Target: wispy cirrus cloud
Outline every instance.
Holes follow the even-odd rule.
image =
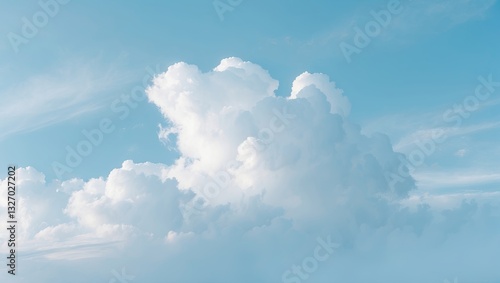
[[[460,188],[473,186],[477,186],[477,190],[480,190],[481,186],[487,184],[496,184],[500,185],[500,173],[492,171],[485,171],[487,170],[480,171],[476,169],[474,170],[436,171],[435,170],[431,171],[418,172],[414,174],[418,184],[422,189],[445,188]]]
[[[447,138],[450,138],[459,136],[472,135],[486,131],[492,130],[496,129],[500,127],[500,122],[485,122],[462,127],[440,127],[421,129],[416,130],[404,136],[398,140],[394,146],[395,150],[403,152],[407,151],[412,148],[416,146],[416,143],[432,139],[432,136],[437,132],[443,133]]]
[[[134,76],[131,72],[117,71],[111,67],[105,68],[89,65],[74,64],[64,66],[48,73],[39,73],[27,78],[20,84],[6,86],[0,90],[0,95],[3,109],[0,113],[0,139],[16,133],[31,131],[74,118],[99,109],[113,96],[118,88],[134,80]]]
[[[415,35],[438,33],[444,32],[458,25],[474,20],[484,18],[492,7],[496,4],[496,0],[476,0],[478,1],[464,0],[455,1],[449,0],[440,0],[436,1],[430,0],[415,1],[409,0],[394,1],[398,3],[403,12],[395,15],[391,15],[387,25],[381,31],[376,37],[378,41],[385,41],[393,44],[396,42],[406,42],[414,40]],[[388,0],[387,1],[376,3],[365,1],[361,2],[351,13],[350,16],[338,21],[332,26],[319,32],[302,44],[310,49],[316,47],[322,48],[332,45],[336,47],[342,42],[352,42],[356,32],[353,27],[359,27],[362,31],[366,24],[371,21],[375,21],[373,14],[387,9],[386,6],[392,1]],[[341,53],[337,47],[337,52]]]
[[[412,31],[424,30],[428,32],[431,30],[439,32],[469,21],[483,18],[486,14],[495,4],[497,0],[440,0],[436,1],[428,0],[422,1],[411,1],[408,8],[403,13],[401,19],[396,19],[396,27],[401,30]]]

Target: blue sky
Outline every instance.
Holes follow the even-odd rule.
[[[430,205],[432,211],[452,210],[464,226],[480,225],[458,217],[471,207],[463,204],[476,201],[498,212],[500,175],[498,155],[500,86],[493,86],[487,99],[479,100],[475,92],[485,79],[500,83],[500,6],[496,0],[346,1],[144,1],[41,1],[3,1],[0,12],[0,97],[3,109],[0,113],[0,166],[16,164],[27,177],[26,187],[45,188],[47,196],[34,192],[40,203],[48,202],[52,192],[69,190],[52,216],[61,214],[57,221],[40,219],[47,228],[76,227],[65,240],[53,240],[54,249],[61,248],[62,243],[82,243],[82,237],[100,243],[103,225],[125,223],[88,220],[73,209],[92,209],[78,202],[78,196],[93,186],[104,186],[108,190],[123,183],[140,185],[142,176],[157,176],[150,186],[166,186],[165,176],[176,181],[179,196],[190,190],[196,196],[208,176],[214,178],[219,167],[230,159],[250,163],[238,169],[233,186],[248,187],[252,193],[229,193],[218,199],[203,220],[216,225],[254,226],[270,230],[247,241],[271,246],[274,233],[291,222],[290,242],[279,247],[283,249],[305,242],[306,247],[282,255],[299,258],[313,248],[319,232],[350,234],[342,230],[347,218],[332,221],[341,228],[330,230],[315,222],[309,228],[305,219],[330,213],[313,188],[308,196],[294,195],[282,188],[297,172],[317,174],[317,186],[325,189],[343,187],[367,189],[352,194],[353,203],[362,203],[358,196],[384,190],[372,178],[379,167],[398,169],[398,152],[410,156],[419,150],[418,142],[434,143],[422,162],[411,171],[411,176],[401,176],[396,189],[406,195],[396,201],[404,206]],[[283,105],[300,112],[301,122],[295,123],[304,133],[277,135],[276,150],[247,162],[239,151],[268,117],[268,112]],[[55,162],[66,165],[67,147],[75,149],[86,138],[81,132],[98,129],[103,120],[111,121],[113,129],[72,169],[59,175],[54,169]],[[390,18],[358,53],[345,56],[340,46],[347,43],[354,47],[358,28],[364,30],[382,10]],[[23,37],[24,18],[31,22],[44,10],[41,3],[52,3],[53,16],[22,44],[12,43],[12,33]],[[348,246],[370,235],[358,233],[342,243],[344,256],[339,264],[347,270],[364,264],[358,262],[360,249],[350,253]],[[149,274],[134,270],[136,277],[151,280],[174,255],[163,255],[163,246],[145,267]],[[465,230],[435,254],[438,259],[458,245],[497,229],[487,226],[475,233]],[[482,282],[499,282],[500,274],[484,264],[461,274],[462,282],[471,282],[477,272],[483,272]],[[262,268],[250,258],[245,261],[261,273],[250,279],[278,282],[283,270],[273,271],[271,263]],[[370,266],[374,281],[385,279],[381,270],[397,263],[399,241],[387,248],[388,259],[385,267]],[[172,225],[171,230],[160,231],[169,235],[211,234],[198,227]],[[463,268],[457,263],[424,279],[442,283],[446,276],[457,276]],[[246,217],[231,219],[225,224],[214,216],[225,204]],[[110,269],[133,265],[125,262],[102,270],[85,262],[101,281],[105,281]],[[60,265],[51,260],[62,255],[48,253],[43,257],[30,259],[52,269]],[[184,281],[180,263],[170,282],[202,282],[192,275]],[[30,226],[25,240],[37,251],[37,229]],[[460,117],[453,109],[467,107],[470,101],[479,101],[477,107]],[[352,176],[359,177],[340,182],[342,169],[353,163]],[[136,89],[144,99],[126,104],[122,97],[130,94]],[[215,248],[235,239],[232,231],[213,242]],[[303,216],[289,212],[298,199],[304,199]],[[374,165],[356,154],[365,150],[373,154],[379,165]],[[369,241],[364,246],[376,259],[382,252],[370,248],[378,243]],[[485,259],[496,259],[483,245],[477,252]],[[440,130],[447,137],[442,143],[428,138]],[[337,122],[346,136],[341,143],[335,138]],[[235,279],[239,270],[247,273],[241,262],[227,278]],[[475,219],[483,224],[499,216],[493,214]],[[316,282],[325,282],[330,273],[319,271]],[[138,213],[127,225],[140,229]],[[241,209],[235,204],[237,196],[249,201]],[[173,197],[182,203],[185,197],[155,194],[151,198]],[[252,114],[234,119],[234,109]],[[261,193],[263,208],[252,202]],[[231,9],[221,12],[214,3],[225,5]],[[225,277],[221,271],[209,279],[220,280]],[[319,113],[330,106],[328,114],[306,114],[313,110]],[[418,246],[428,244],[427,239],[420,241],[410,238]],[[405,238],[377,233],[383,239]],[[398,6],[397,14],[388,10],[391,3]],[[293,84],[297,87],[296,97],[290,98]],[[193,245],[213,243],[205,238]],[[266,254],[264,250],[251,256],[257,258]],[[256,167],[260,160],[271,167]],[[405,278],[394,274],[387,281]],[[169,142],[161,138],[161,134],[170,134]],[[211,257],[214,251],[208,248],[204,255]],[[178,252],[189,255],[191,251],[180,248]],[[27,280],[36,272],[25,271]],[[232,256],[228,253],[222,256],[221,262]],[[185,256],[179,262],[189,262],[190,256]],[[325,199],[340,195],[326,193]],[[156,232],[155,223],[146,225]],[[318,204],[315,209],[305,199]],[[408,253],[419,252],[406,246]],[[8,174],[3,169],[0,180]],[[419,261],[408,260],[418,267]],[[440,226],[432,221],[429,227]],[[112,199],[113,193],[103,193]]]
[[[147,66],[163,68],[178,61],[193,63],[207,70],[222,58],[235,56],[264,65],[281,83],[277,94],[287,96],[294,77],[304,71],[328,73],[348,95],[354,106],[353,117],[361,122],[392,115],[412,113],[419,115],[432,111],[439,111],[459,101],[473,90],[477,75],[498,73],[498,53],[499,43],[495,13],[499,8],[493,3],[484,0],[485,12],[449,5],[438,14],[428,16],[429,20],[419,21],[425,11],[403,6],[405,18],[397,18],[360,54],[355,54],[349,65],[338,48],[342,38],[334,35],[344,33],[348,39],[355,35],[353,25],[363,26],[370,18],[370,11],[385,8],[385,2],[332,3],[319,0],[312,3],[264,2],[243,2],[232,11],[225,12],[221,22],[212,3],[208,1],[192,1],[159,3],[101,3],[72,1],[61,7],[60,12],[27,43],[19,46],[19,53],[14,53],[6,36],[0,47],[2,63],[2,97],[9,101],[21,95],[45,97],[50,105],[51,92],[58,88],[71,88],[72,96],[80,91],[87,104],[72,120],[64,111],[32,133],[29,128],[37,127],[30,122],[24,127],[15,127],[20,133],[10,134],[2,139],[2,156],[7,160],[14,160],[21,166],[33,165],[51,175],[50,165],[54,158],[61,156],[61,148],[79,139],[79,128],[93,127],[98,120],[109,112],[109,101],[127,91],[141,79]],[[104,143],[99,153],[108,156],[105,162],[86,161],[74,175],[88,178],[103,175],[126,159],[161,162],[173,155],[158,155],[159,144],[153,131],[160,120],[150,105],[142,105],[122,126],[124,138]],[[21,18],[31,16],[41,8],[36,1],[23,3],[6,3],[2,13],[2,33],[21,32]],[[463,14],[464,22],[451,23],[444,21],[458,12]],[[140,143],[146,143],[153,153],[148,150],[130,151]],[[31,117],[52,106],[47,105],[30,111]],[[147,125],[150,138],[137,139],[148,134],[139,128],[139,124]],[[54,139],[43,138],[61,131],[69,133]],[[89,90],[82,90],[82,85],[91,85]],[[99,81],[107,73],[110,78]],[[17,151],[8,150],[15,144]]]

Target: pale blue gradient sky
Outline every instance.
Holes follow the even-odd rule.
[[[377,38],[348,64],[338,46],[341,41],[351,42],[354,35],[353,25],[363,27],[371,18],[370,11],[386,8],[386,1],[361,1],[351,2],[329,1],[298,2],[280,1],[245,1],[230,12],[224,13],[224,21],[220,20],[210,1],[153,1],[131,2],[70,1],[26,44],[21,45],[19,53],[14,53],[7,37],[8,32],[21,33],[22,17],[31,18],[40,8],[36,1],[17,2],[7,1],[2,4],[0,33],[5,34],[0,44],[1,77],[0,90],[3,106],[10,113],[1,120],[0,154],[3,162],[16,162],[19,166],[34,165],[52,178],[50,163],[65,156],[64,146],[76,144],[81,137],[79,131],[83,128],[93,128],[101,118],[114,114],[109,111],[109,102],[141,82],[145,67],[158,65],[163,68],[177,61],[193,62],[206,71],[223,57],[235,56],[261,64],[280,82],[279,95],[289,95],[292,79],[303,71],[326,73],[343,89],[353,105],[352,117],[362,123],[372,123],[399,114],[398,124],[404,124],[406,115],[418,116],[443,111],[474,91],[477,76],[491,74],[500,78],[499,52],[500,47],[498,7],[493,1],[475,1],[486,8],[479,11],[447,5],[438,13],[430,13],[428,7],[411,6],[402,0],[403,14],[397,15]],[[162,146],[156,137],[157,124],[162,121],[151,105],[143,103],[130,117],[119,124],[120,130],[113,133],[96,151],[100,158],[89,158],[75,170],[74,175],[86,178],[101,176],[125,160],[167,162],[176,154],[158,153]],[[396,132],[390,123],[376,125],[379,131],[387,130],[394,142],[409,132],[416,130],[415,125],[404,126],[403,132]],[[492,122],[498,106],[491,106],[466,123],[474,124]],[[78,92],[83,98],[68,104],[51,102],[48,98],[57,95],[56,89],[62,89],[63,95],[76,96]],[[488,138],[482,138],[474,133],[467,136],[484,144],[496,137],[495,128],[480,134]],[[26,110],[26,101],[19,102],[20,96],[29,101],[39,98],[41,102]],[[453,20],[460,12],[463,20],[455,24]],[[479,154],[471,143],[469,155]],[[53,113],[47,120],[45,110]],[[52,112],[57,107],[63,108],[60,112]],[[81,112],[76,113],[72,106]]]
[[[152,280],[160,275],[177,283],[202,282],[199,278],[224,279],[241,282],[279,282],[282,272],[312,251],[317,237],[338,232],[345,236],[337,261],[315,274],[318,283],[331,278],[367,281],[365,276],[390,279],[385,282],[421,282],[421,278],[442,282],[445,276],[461,276],[465,283],[479,273],[483,282],[498,282],[498,272],[491,266],[498,261],[498,208],[500,188],[500,87],[455,127],[445,115],[475,93],[481,76],[500,83],[500,4],[495,0],[400,0],[401,9],[361,52],[347,60],[339,47],[342,42],[353,44],[356,26],[362,28],[373,19],[371,11],[385,10],[389,1],[284,1],[244,0],[221,18],[210,0],[164,1],[122,1],[70,0],[28,41],[14,48],[9,39],[13,33],[22,35],[24,17],[30,19],[42,9],[38,1],[3,1],[0,5],[0,185],[9,163],[24,168],[26,204],[34,209],[22,212],[33,217],[25,234],[27,267],[38,269],[18,281],[52,277],[53,270],[71,270],[54,282],[66,282],[72,271],[95,275],[92,282],[104,282],[111,270],[134,266],[140,255],[148,258],[131,271],[141,280]],[[257,185],[240,194],[229,194],[202,212],[204,221],[192,224],[180,215],[194,196],[227,156],[214,158],[218,145],[203,129],[212,134],[232,130],[221,142],[229,155],[238,152],[241,136],[256,131],[271,108],[285,101],[304,111],[304,120],[297,124],[304,134],[284,134],[275,141],[280,150],[265,152],[270,164],[293,163],[278,174],[267,167],[259,171],[238,171],[233,180]],[[153,102],[143,101],[126,108],[121,96],[153,85],[151,70],[158,75],[179,61],[198,66],[203,75],[179,64],[167,77],[205,76],[190,103],[197,105],[201,94],[226,102],[211,89],[245,89],[250,95],[243,108],[250,117],[232,120],[230,114],[214,111],[214,121],[168,104],[166,94],[178,94],[167,79],[156,81]],[[412,173],[417,190],[410,190],[411,181],[403,184],[410,197],[403,199],[377,199],[386,191],[379,164],[366,156],[372,153],[388,164],[398,155],[389,149],[410,155],[416,143],[439,129],[449,134]],[[305,99],[256,99],[265,96],[258,87],[272,85],[264,70],[279,83],[276,96],[289,97],[294,80],[305,72],[326,74],[352,105],[348,118],[325,114],[324,93],[313,93]],[[65,163],[68,146],[74,148],[85,138],[81,131],[97,129],[104,119],[109,119],[114,127],[80,164],[59,178],[53,169],[54,162]],[[177,148],[176,137],[167,145],[158,137],[160,130],[171,126],[185,132],[183,150]],[[233,56],[258,64],[211,72],[215,66],[237,64],[239,60],[220,61]],[[342,140],[336,149],[330,143],[346,130],[356,138]],[[193,115],[194,122],[169,121],[184,111]],[[75,259],[84,253],[106,253],[95,261]],[[127,243],[122,250],[107,241],[108,234]],[[213,146],[205,151],[194,139],[202,137]],[[408,270],[418,270],[419,277],[405,278]],[[434,261],[450,258],[450,263],[440,267]],[[198,154],[201,165],[189,167]],[[403,271],[383,277],[401,265]],[[235,79],[237,70],[245,73],[242,80]],[[203,101],[217,109],[219,101]],[[228,274],[218,263],[233,267]],[[243,71],[259,73],[258,80]],[[44,251],[45,238],[53,240]],[[372,273],[357,273],[360,266]],[[58,262],[68,256],[76,261]],[[112,111],[118,106],[128,113]],[[387,134],[389,142],[375,132]],[[192,273],[191,264],[201,271]],[[469,252],[475,255],[460,261]],[[248,281],[237,281],[242,274]],[[316,151],[328,157],[318,158]]]

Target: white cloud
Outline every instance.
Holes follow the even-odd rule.
[[[305,72],[296,78],[292,86],[291,99],[295,99],[301,97],[307,98],[308,97],[314,95],[315,90],[323,94],[330,105],[330,112],[344,116],[342,117],[348,116],[351,107],[347,97],[342,95],[343,91],[337,88],[334,82],[330,81],[329,77],[323,74],[312,74]]]
[[[326,75],[305,73],[296,79],[289,98],[275,97],[274,92],[278,84],[261,66],[235,58],[227,58],[211,71],[203,73],[195,66],[178,62],[156,78],[148,91],[149,100],[158,106],[176,139],[180,158],[172,165],[125,162],[104,178],[46,183],[43,175],[32,168],[20,169],[19,174],[25,183],[21,185],[21,219],[27,219],[24,224],[23,252],[30,254],[24,263],[24,282],[42,281],[69,282],[107,281],[113,269],[120,270],[124,267],[140,282],[280,282],[284,271],[303,261],[315,249],[317,237],[328,237],[342,246],[309,275],[314,282],[367,282],[437,282],[455,274],[465,281],[499,278],[500,273],[487,262],[498,262],[500,247],[498,243],[498,205],[470,201],[469,195],[460,197],[460,205],[450,209],[432,209],[427,202],[411,203],[414,181],[409,176],[395,187],[389,186],[386,173],[398,170],[400,154],[394,152],[387,136],[381,134],[363,135],[360,128],[349,120],[349,101]],[[57,278],[34,268],[39,266],[58,274]],[[76,262],[70,266],[58,260],[66,256]],[[284,282],[298,282],[299,275],[293,275]],[[435,267],[451,258],[452,264]],[[79,270],[86,270],[84,277],[76,276]],[[0,218],[5,218],[5,207],[1,207]],[[0,242],[5,243],[3,233]]]

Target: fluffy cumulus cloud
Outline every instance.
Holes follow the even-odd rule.
[[[362,135],[360,126],[349,120],[351,105],[341,89],[324,74],[302,73],[293,83],[289,97],[276,97],[278,82],[261,66],[236,58],[227,58],[211,71],[203,72],[194,65],[178,62],[156,77],[147,91],[150,102],[155,104],[166,118],[158,135],[178,151],[180,157],[170,164],[135,163],[127,161],[104,177],[85,181],[77,179],[47,182],[43,174],[30,167],[19,169],[20,220],[21,266],[19,282],[140,282],[286,282],[442,282],[446,279],[459,278],[460,282],[493,282],[500,279],[500,272],[495,267],[500,258],[500,215],[498,194],[491,194],[486,198],[473,195],[452,195],[453,205],[447,203],[448,196],[415,197],[416,184],[411,176],[398,173],[402,155],[394,151],[389,139],[384,134]],[[1,215],[5,219],[6,202],[2,194],[0,203]],[[6,250],[7,235],[1,234],[2,252]],[[392,182],[390,176],[398,174],[398,182]]]

